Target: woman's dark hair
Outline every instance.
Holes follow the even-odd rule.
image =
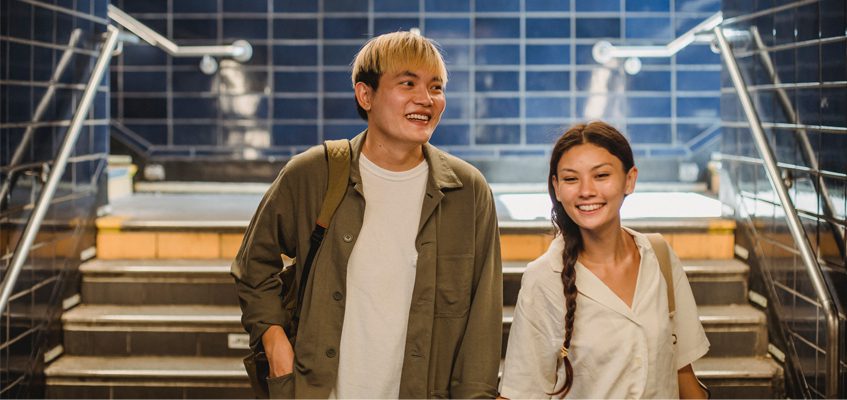
[[[615,128],[603,122],[596,121],[585,124],[577,124],[568,129],[556,142],[551,155],[548,179],[548,190],[552,203],[551,218],[558,231],[562,235],[565,246],[562,255],[564,267],[561,274],[566,302],[564,349],[569,349],[574,329],[577,293],[575,264],[583,247],[583,243],[579,227],[566,213],[561,203],[557,200],[554,183],[558,178],[558,165],[561,158],[566,152],[577,145],[586,144],[592,144],[605,149],[621,161],[626,174],[634,165],[632,150],[626,138]],[[567,395],[573,385],[573,368],[569,358],[565,355],[563,362],[566,372],[566,379],[563,387],[558,391],[550,394],[563,397]]]

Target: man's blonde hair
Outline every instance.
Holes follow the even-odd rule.
[[[441,80],[444,86],[447,82],[447,70],[437,43],[418,34],[407,31],[399,31],[378,36],[368,41],[360,50],[353,61],[351,79],[353,87],[357,82],[362,82],[377,90],[380,77],[387,72],[398,72],[402,69],[413,69],[420,68],[434,72]],[[357,104],[357,110],[362,118],[367,120],[367,113]]]

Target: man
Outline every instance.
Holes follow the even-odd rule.
[[[352,78],[359,115],[367,120],[367,130],[351,140],[352,158],[348,189],[331,222],[313,264],[305,293],[296,341],[293,349],[283,329],[290,321],[280,296],[280,285],[275,276],[281,268],[280,254],[305,258],[311,233],[327,186],[327,167],[323,147],[315,147],[293,158],[280,173],[259,206],[232,267],[241,300],[244,326],[251,336],[251,347],[266,351],[271,368],[269,386],[293,384],[293,397],[358,398],[495,397],[500,356],[502,324],[502,276],[497,221],[492,195],[482,175],[470,165],[428,144],[445,108],[446,67],[437,47],[429,40],[410,32],[396,32],[373,38],[360,50],[353,63]]]

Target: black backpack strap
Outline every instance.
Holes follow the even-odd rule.
[[[301,313],[303,298],[314,258],[332,218],[336,210],[342,201],[347,189],[350,174],[351,147],[348,139],[326,141],[324,145],[328,166],[328,178],[327,189],[315,227],[310,237],[309,251],[304,262],[301,266],[303,267],[298,289],[296,307],[294,312],[291,336],[295,336]]]

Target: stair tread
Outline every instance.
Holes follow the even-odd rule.
[[[698,360],[693,363],[693,368],[699,377],[704,378],[772,378],[781,374],[781,368],[775,361],[768,357],[705,357]]]
[[[766,315],[761,311],[752,306],[745,304],[733,304],[731,305],[707,306],[698,306],[698,311],[701,323],[706,326],[713,325],[737,324],[756,325],[764,324],[766,320]],[[515,306],[503,306],[503,320],[504,324],[511,324],[514,317]]]
[[[228,324],[240,324],[241,311],[238,306],[188,305],[92,305],[83,304],[64,313],[61,320],[66,324],[96,324],[100,325],[145,324],[191,325]]]
[[[698,275],[713,275],[717,274],[724,275],[737,275],[740,277],[745,277],[749,270],[749,266],[740,260],[732,259],[688,259],[682,260],[683,268],[689,278]],[[503,264],[503,274],[522,274],[526,268],[528,261],[505,261]]]
[[[118,356],[82,356],[64,355],[48,366],[44,372],[47,377],[123,377],[139,378],[150,377],[191,378],[235,378],[242,379],[247,377],[241,357],[205,357],[183,356],[134,356],[130,357]]]
[[[174,260],[164,259],[113,260],[100,260],[96,259],[80,265],[80,271],[87,276],[110,275],[124,275],[143,274],[164,275],[187,274],[224,274],[229,275],[232,260],[226,259],[197,260],[185,259],[178,259]]]

